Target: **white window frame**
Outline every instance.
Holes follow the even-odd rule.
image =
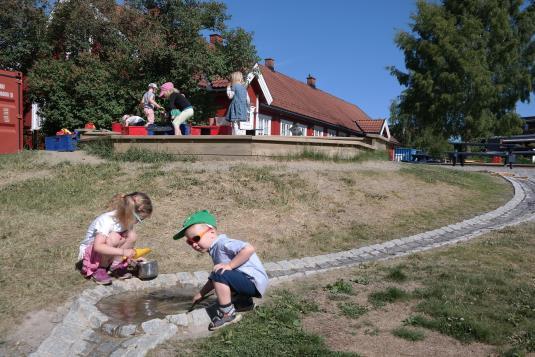
[[[334,129],[328,129],[327,132],[327,136],[330,137],[336,137],[337,135],[337,131]]]
[[[319,137],[323,136],[323,127],[319,126],[314,126],[313,131],[313,136],[315,137]]]
[[[290,129],[290,128],[293,124],[293,122],[287,120],[281,119],[280,122],[280,135],[283,136],[292,136]]]
[[[264,114],[259,114],[258,117],[258,129],[262,129],[257,131],[257,135],[271,135],[271,127],[272,117]]]

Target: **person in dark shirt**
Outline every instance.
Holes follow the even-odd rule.
[[[159,98],[164,97],[168,99],[169,103],[167,108],[173,124],[175,135],[182,135],[180,128],[180,125],[193,117],[194,113],[193,109],[191,104],[186,98],[179,90],[175,88],[172,82],[165,82],[160,88],[160,93]]]

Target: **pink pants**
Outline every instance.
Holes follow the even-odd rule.
[[[102,254],[98,253],[93,250],[94,245],[92,244],[86,248],[84,253],[83,260],[83,265],[81,269],[81,274],[86,277],[90,277],[95,273],[97,269],[101,267],[100,264],[102,260]],[[118,269],[127,267],[128,263],[127,260],[121,261],[114,260],[110,267],[113,269]],[[106,266],[101,268],[107,268]]]

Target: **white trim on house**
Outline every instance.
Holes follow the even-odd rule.
[[[266,100],[267,105],[271,105],[272,101],[273,103],[273,98],[270,92],[263,76],[260,70],[259,65],[257,62],[253,67],[252,71],[247,75],[246,80],[249,84],[255,76],[257,77],[262,93],[264,96]]]
[[[380,135],[383,136],[383,133],[386,129],[386,134],[387,134],[386,138],[389,139],[391,138],[390,131],[389,133],[389,128],[386,120],[384,120],[383,125],[380,132]]]
[[[318,137],[324,136],[324,128],[320,126],[314,126],[313,129],[313,136]]]

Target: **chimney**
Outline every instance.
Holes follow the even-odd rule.
[[[265,66],[272,70],[273,71],[275,71],[274,64],[275,66],[275,60],[272,58],[266,58],[265,61]]]
[[[212,34],[208,37],[210,37],[210,44],[213,45],[218,44],[222,44],[223,39],[221,35],[217,34]]]
[[[316,87],[316,78],[309,74],[307,78],[307,84],[311,87],[315,89]]]

